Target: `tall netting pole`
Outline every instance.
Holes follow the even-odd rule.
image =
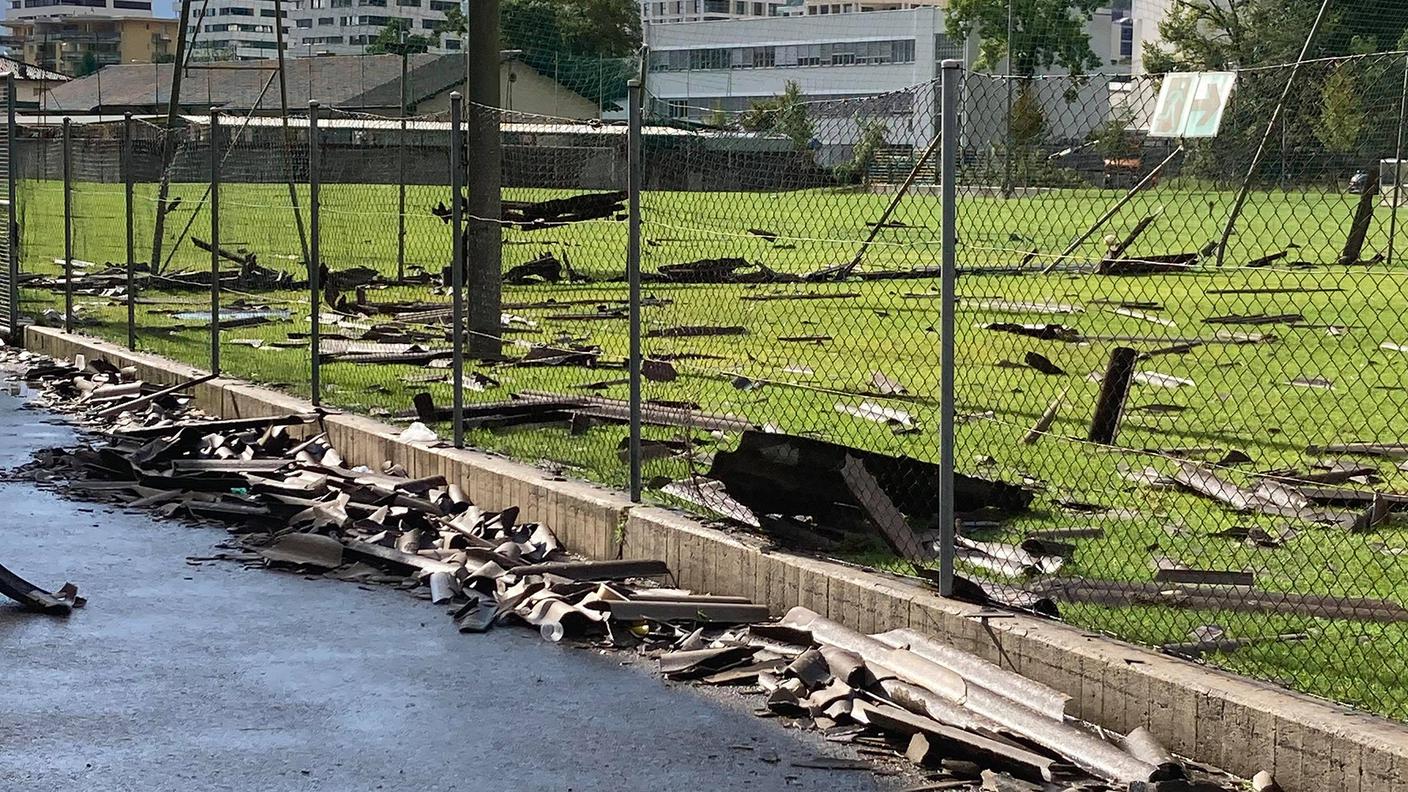
[[[408,101],[408,55],[403,44],[401,55],[399,135],[397,141],[398,175],[397,270],[397,282],[402,283],[405,279],[406,228],[406,181],[407,177],[406,158],[406,148]]]
[[[73,227],[72,194],[73,190],[72,167],[72,119],[65,117],[62,122],[63,192],[64,236],[64,300],[65,310],[63,320],[64,332],[72,332],[73,294]]]
[[[219,225],[220,209],[219,203],[220,195],[219,112],[212,108],[209,117],[210,195],[209,201],[210,221],[210,253],[211,281],[210,290],[211,310],[210,333],[210,350],[211,372],[218,375],[221,371],[220,358],[220,334],[221,330],[220,309],[220,229]]]
[[[1404,59],[1404,73],[1400,95],[1395,144],[1393,180],[1393,194],[1390,218],[1386,262],[1390,266],[1394,263],[1396,248],[1397,216],[1401,201],[1401,179],[1403,171],[1402,162],[1404,143],[1404,131],[1405,123],[1408,119],[1408,59]]]
[[[1278,123],[1281,123],[1287,100],[1290,96],[1302,66],[1309,54],[1313,43],[1329,10],[1331,0],[1323,0],[1317,16],[1308,33],[1298,59],[1291,69],[1279,100],[1273,109],[1265,131],[1247,169],[1246,174],[1223,229],[1221,239],[1217,247],[1217,266],[1221,267],[1225,264],[1226,250],[1248,198],[1252,184]]]
[[[465,280],[465,255],[463,206],[464,168],[463,153],[464,139],[462,134],[463,108],[461,95],[457,92],[451,94],[450,136],[451,204],[452,247],[451,272],[452,398],[453,402],[452,414],[454,447],[464,448],[463,381],[465,329],[463,296]],[[470,326],[471,334],[477,328]]]
[[[940,532],[940,593],[948,597],[953,591],[955,548],[955,397],[955,360],[956,251],[958,132],[958,98],[962,73],[962,61],[951,59],[942,63],[941,174],[941,221],[942,225],[940,426],[939,528]]]
[[[20,246],[17,204],[17,172],[19,167],[17,143],[15,80],[12,72],[6,79],[6,96],[7,114],[6,127],[7,197],[8,203],[6,211],[7,224],[8,274],[10,337],[13,343],[20,343],[20,295],[18,283],[19,275]]]
[[[136,289],[135,282],[135,253],[134,174],[132,138],[133,117],[131,111],[124,114],[121,154],[122,159],[121,168],[124,185],[125,233],[126,303],[127,347],[131,349],[136,349],[135,310]]]
[[[310,101],[308,105],[309,128],[308,153],[310,214],[309,223],[309,248],[308,263],[310,342],[310,377],[311,399],[314,406],[321,406],[320,279],[321,265],[320,218],[321,213],[320,148],[320,134],[318,124],[320,104],[316,101]]]
[[[499,0],[476,0],[469,4],[467,86],[470,107],[468,137],[473,154],[468,161],[469,240],[467,265],[475,268],[467,276],[472,288],[469,298],[470,352],[478,358],[498,358],[502,352],[501,323],[501,289],[503,245],[501,194],[503,174],[503,156],[500,125],[500,89]]]
[[[629,224],[627,254],[629,301],[629,455],[630,495],[633,502],[640,502],[642,494],[641,382],[642,366],[641,324],[640,198],[641,182],[642,84],[637,78],[628,82],[628,119],[627,176]]]

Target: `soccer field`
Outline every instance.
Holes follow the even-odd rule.
[[[1150,582],[1158,555],[1201,569],[1252,570],[1259,590],[1408,601],[1408,540],[1401,515],[1363,534],[1282,517],[1237,513],[1194,494],[1131,480],[1148,468],[1168,475],[1181,457],[1213,463],[1235,449],[1251,460],[1218,468],[1221,477],[1249,488],[1267,471],[1304,471],[1325,457],[1309,448],[1353,442],[1404,443],[1408,437],[1408,265],[1334,265],[1358,197],[1332,193],[1253,193],[1224,269],[1119,278],[1065,268],[1049,275],[1004,273],[1035,248],[1037,268],[1083,231],[1118,195],[1109,191],[1064,189],[1011,200],[969,196],[959,206],[960,267],[956,338],[959,472],[1031,486],[1038,494],[1031,513],[970,533],[982,541],[1019,542],[1032,530],[1099,526],[1104,536],[1082,540],[1060,576]],[[645,384],[646,398],[694,403],[794,433],[932,461],[937,460],[939,305],[936,278],[813,284],[647,284],[646,330],[686,326],[742,327],[745,334],[646,338],[646,358],[669,358],[679,378]],[[1308,641],[1262,643],[1214,659],[1219,665],[1401,718],[1408,717],[1408,626],[1306,616],[1066,604],[1062,614],[1074,623],[1153,645],[1185,641],[1192,628],[1217,623],[1233,638],[1308,632]],[[784,274],[807,273],[850,260],[889,196],[813,189],[786,193],[647,193],[644,197],[644,269],[705,258],[742,257]],[[625,222],[610,220],[505,234],[505,268],[551,252],[594,283],[506,287],[513,357],[530,345],[599,345],[602,364],[625,361],[628,321],[610,310],[624,300]],[[1106,233],[1121,237],[1143,216],[1158,214],[1130,256],[1196,251],[1219,238],[1233,195],[1167,186],[1141,195],[1069,263],[1098,261]],[[359,266],[396,274],[396,187],[330,184],[323,187],[322,258],[333,270]],[[472,445],[609,484],[622,485],[628,472],[616,454],[626,427],[604,424],[574,435],[559,427],[471,432]],[[222,351],[225,372],[308,395],[308,350],[272,346],[307,328],[308,295],[285,291],[224,297],[289,308],[294,321],[226,331]],[[226,185],[221,196],[221,245],[255,252],[262,265],[296,271],[300,245],[284,185]],[[417,366],[331,364],[323,370],[328,405],[373,414],[402,412],[421,390],[449,404],[449,384],[419,381],[438,372]],[[907,197],[865,258],[862,272],[936,266],[940,257],[937,197]],[[529,367],[482,363],[474,368],[501,385],[465,395],[470,402],[499,401],[526,390],[626,398],[624,381],[587,391],[580,386],[624,379],[621,367]],[[97,263],[125,260],[122,185],[83,183],[74,198],[75,257]],[[207,294],[154,292],[137,310],[141,348],[199,365],[208,362],[208,335],[165,314],[179,303],[208,307]],[[1141,359],[1116,449],[1083,442],[1110,349],[1122,345],[1148,352],[1187,346]],[[30,182],[20,191],[25,271],[53,273],[62,251],[62,191],[56,182]],[[408,190],[406,262],[436,274],[451,256],[449,228],[429,211],[449,189],[418,186]],[[191,235],[209,236],[202,185],[177,184],[171,193],[183,200],[168,218],[168,241],[191,219]],[[694,433],[698,458],[648,461],[646,479],[708,471],[708,453],[737,439]],[[122,301],[80,295],[93,334],[125,340]],[[1375,491],[1408,494],[1408,475],[1392,458],[1352,457],[1376,472]],[[841,411],[870,401],[906,413],[918,430],[906,432]],[[368,301],[446,302],[444,292],[425,286],[371,287]],[[138,259],[150,244],[155,185],[140,185],[137,206]],[[985,328],[990,323],[1061,324],[1075,334],[1046,340]],[[1063,393],[1062,406],[1049,434],[1031,446],[1020,441],[1039,416]],[[208,269],[210,256],[186,241],[175,247],[172,269]],[[849,559],[903,571],[906,566],[876,547],[842,548]],[[1387,248],[1388,209],[1379,210],[1364,256]],[[1233,528],[1264,530],[1277,546],[1261,546],[1222,534]],[[904,394],[873,394],[875,372],[904,387]],[[1036,352],[1065,372],[1049,375],[1022,363]],[[50,291],[28,290],[31,310],[63,299]],[[1208,318],[1262,315],[1264,324],[1209,324]],[[511,190],[514,201],[560,197],[561,191]],[[1291,254],[1268,268],[1240,265],[1283,249]],[[647,436],[673,440],[682,429],[650,429]]]

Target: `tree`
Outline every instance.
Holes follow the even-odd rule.
[[[83,55],[79,66],[74,77],[83,77],[93,74],[100,69],[95,53],[91,51],[86,51]]]
[[[633,0],[503,0],[501,7],[501,35],[503,48],[518,51],[521,60],[538,71],[555,79],[570,89],[586,97],[602,102],[624,95],[626,82],[635,72],[634,56],[642,41],[638,3]]]
[[[1221,70],[1290,63],[1296,61],[1318,14],[1320,3],[1303,0],[1175,0],[1159,27],[1160,40],[1145,43],[1144,59],[1147,71],[1157,74],[1172,71]],[[1308,53],[1308,58],[1361,54],[1397,48],[1408,41],[1408,14],[1386,14],[1378,3],[1335,3]]]
[[[794,149],[800,151],[809,150],[814,130],[805,101],[798,83],[790,80],[785,83],[783,93],[779,96],[754,102],[740,119],[740,124],[745,130],[753,132],[775,132],[788,138],[792,143]]]
[[[1114,108],[1111,116],[1105,123],[1091,131],[1089,139],[1103,158],[1108,161],[1121,160],[1140,156],[1140,138],[1130,130],[1134,122],[1133,113],[1127,108]]]
[[[1087,26],[1097,8],[1107,4],[1107,0],[950,0],[946,14],[947,33],[952,38],[965,40],[976,32],[980,39],[979,56],[974,65],[980,69],[992,69],[1010,54],[1008,71],[1013,75],[1030,76],[1058,65],[1076,76],[1102,64],[1091,47]],[[1012,34],[1009,42],[1009,13]]]
[[[1262,160],[1259,176],[1269,181],[1316,180],[1336,166],[1324,157],[1325,151],[1341,155],[1363,150],[1392,150],[1396,136],[1397,102],[1365,102],[1364,96],[1398,96],[1403,73],[1387,59],[1372,58],[1342,62],[1322,59],[1359,55],[1408,44],[1408,15],[1383,13],[1380,4],[1335,3],[1307,51],[1307,62],[1294,74],[1294,83],[1280,112],[1269,155]],[[1301,54],[1321,3],[1302,0],[1175,0],[1159,28],[1160,40],[1145,45],[1145,65],[1149,72],[1244,69],[1294,63]],[[1210,142],[1192,145],[1184,171],[1213,180],[1244,173],[1293,72],[1287,67],[1242,71],[1215,146]]]
[[[1024,81],[1012,105],[1011,138],[1015,147],[1020,149],[1036,145],[1043,140],[1046,130],[1046,122],[1040,99],[1037,95],[1032,82]]]
[[[1354,76],[1349,68],[1345,67],[1335,71],[1326,83],[1322,95],[1323,109],[1314,129],[1316,136],[1330,151],[1341,154],[1351,154],[1359,147],[1368,119]]]
[[[885,146],[888,127],[884,122],[877,119],[870,119],[860,122],[856,142],[852,148],[852,156],[850,161],[836,166],[835,173],[838,181],[846,184],[862,182],[881,149]]]
[[[410,33],[410,24],[408,20],[396,18],[383,27],[374,40],[366,46],[366,53],[371,54],[385,54],[406,55],[427,52],[433,42],[421,35]]]
[[[467,31],[467,21],[461,9],[457,6],[452,6],[445,13],[445,18],[437,24],[435,30],[437,34],[461,36],[465,35]]]

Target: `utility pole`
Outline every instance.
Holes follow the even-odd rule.
[[[501,201],[502,158],[500,134],[500,81],[499,0],[470,0],[467,21],[467,143],[470,155],[466,158],[468,203],[465,254],[466,284],[468,288],[468,325],[470,354],[479,358],[496,358],[502,353],[501,324],[501,274],[502,258]]]

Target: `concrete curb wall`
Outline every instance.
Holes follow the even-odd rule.
[[[1286,792],[1373,792],[1408,789],[1408,726],[1046,620],[991,611],[941,597],[901,579],[787,553],[765,551],[751,536],[712,529],[685,515],[658,507],[634,505],[621,493],[580,482],[554,480],[536,468],[484,453],[401,442],[398,430],[368,417],[328,415],[323,428],[350,465],[377,467],[390,458],[416,477],[439,474],[462,484],[471,500],[489,510],[519,505],[523,520],[548,524],[572,550],[595,558],[664,559],[685,587],[713,593],[747,596],[779,613],[800,604],[866,633],[911,626],[1071,695],[1073,715],[1119,733],[1146,725],[1176,753],[1247,777],[1269,769]],[[78,353],[136,367],[144,381],[169,384],[204,373],[179,363],[51,329],[30,327],[26,333],[27,348],[63,359]],[[252,417],[312,409],[304,400],[233,380],[216,379],[193,390],[199,407],[222,417]]]

